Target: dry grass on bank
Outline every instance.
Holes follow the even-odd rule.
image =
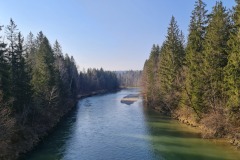
[[[200,132],[201,132],[202,138],[208,138],[206,139],[217,138],[223,138],[227,139],[230,143],[238,148],[240,148],[240,125],[237,123],[232,123],[231,120],[226,117],[230,117],[225,114],[225,112],[220,110],[214,111],[209,112],[208,114],[202,115],[201,119],[199,119],[191,108],[187,108],[183,107],[174,111],[174,117],[183,123],[189,125],[193,127],[198,127]]]
[[[176,110],[175,110],[173,114],[175,118],[176,118],[181,122],[187,124],[191,126],[196,127],[199,125],[198,122],[199,120],[196,115],[191,108],[188,108],[182,107],[180,108]]]

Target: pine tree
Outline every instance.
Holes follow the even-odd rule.
[[[175,95],[174,97],[174,94],[178,92],[180,86],[181,85],[177,82],[179,77],[178,76],[181,71],[182,65],[184,64],[184,60],[185,56],[184,47],[183,36],[182,36],[174,17],[172,17],[166,38],[166,39],[161,48],[159,59],[158,69],[159,85],[160,85],[159,90],[161,93],[162,100],[164,104],[169,106],[174,107],[178,106],[179,101],[179,97]],[[170,109],[170,107],[167,108]]]
[[[45,36],[42,31],[40,31],[37,36],[36,40],[35,44],[36,42],[36,48],[39,49],[41,44],[42,44],[45,37]]]
[[[2,94],[2,98],[5,102],[10,96],[10,82],[9,78],[10,72],[10,67],[8,62],[7,47],[6,49],[7,45],[7,44],[3,42],[1,38],[3,37],[0,37],[0,91],[1,91],[3,95]],[[1,31],[3,26],[0,26],[0,31]]]
[[[16,54],[17,46],[17,30],[18,32],[17,26],[13,20],[11,19],[10,18],[10,23],[11,24],[7,25],[6,29],[5,33],[6,31],[7,40],[9,41],[8,48],[8,53],[7,57],[9,62],[10,68],[10,78],[9,76],[11,86],[10,89],[10,93],[16,103],[16,95],[13,94],[16,94],[17,86],[16,87],[17,81],[17,76],[18,58]]]
[[[204,53],[202,70],[203,74],[203,83],[204,81],[203,93],[204,105],[210,107],[214,111],[218,108],[223,108],[225,99],[224,92],[224,75],[223,68],[227,65],[228,61],[227,56],[228,58],[227,49],[228,49],[227,42],[229,38],[230,28],[230,18],[228,13],[222,3],[223,2],[217,2],[213,9],[212,13],[210,15],[209,19],[209,23],[206,29],[206,34],[204,44]]]
[[[201,112],[202,108],[202,90],[203,84],[201,78],[202,72],[201,74],[201,69],[203,54],[203,43],[205,38],[207,21],[207,10],[205,9],[206,5],[206,4],[201,1],[203,0],[197,0],[195,3],[195,7],[192,13],[189,29],[188,41],[186,49],[186,74],[185,87],[186,101],[188,102],[183,102],[187,105],[190,106],[194,109],[196,113]]]
[[[17,104],[17,105],[21,107],[18,110],[18,111],[23,112],[25,108],[23,107],[27,107],[29,104],[31,100],[32,96],[32,92],[30,84],[30,76],[27,70],[26,64],[24,56],[24,50],[23,46],[24,42],[24,39],[20,32],[19,32],[17,37],[16,54],[18,62],[16,79],[17,91],[16,89]]]
[[[26,80],[28,83],[29,90],[32,98],[33,94],[33,89],[31,83],[33,73],[33,69],[35,65],[36,55],[36,41],[33,34],[32,35],[31,31],[27,37],[27,42],[26,42],[24,47],[25,47],[24,55],[25,61]]]
[[[19,31],[17,34],[17,26],[11,18],[10,23],[7,27],[6,31],[7,35],[7,38],[9,41],[8,51],[9,55],[10,68],[11,78],[10,76],[11,84],[11,94],[13,98],[13,107],[14,111],[18,112],[23,112],[25,106],[27,106],[31,97],[31,88],[29,83],[30,83],[27,72],[25,62],[23,45],[24,41],[23,37]]]
[[[239,91],[240,85],[240,78],[239,80],[240,74],[240,25],[240,1],[236,0],[237,5],[234,9],[234,13],[233,17],[234,25],[232,30],[231,31],[230,40],[229,38],[228,45],[229,48],[228,53],[229,53],[227,66],[225,68],[225,78],[224,78],[226,86],[225,87],[227,91],[227,95],[228,97],[227,101],[227,105],[230,111],[230,113],[235,113],[235,118],[240,117],[236,113],[240,114],[239,113],[240,105],[240,89]]]
[[[157,80],[156,82],[157,71],[157,67],[159,52],[159,46],[157,45],[153,45],[148,62],[146,68],[146,74],[147,78],[146,89],[147,102],[149,102],[149,106],[150,105],[154,105],[154,104],[157,99],[157,90],[156,86]],[[150,104],[151,101],[152,104]]]
[[[20,67],[21,67],[22,49],[18,48],[18,31],[17,26],[13,20],[11,19],[10,18],[10,23],[11,24],[7,25],[6,32],[7,38],[9,42],[8,49],[8,56],[10,67],[10,78],[11,88],[10,86],[11,95],[13,99],[13,109],[18,112],[22,110],[23,104],[20,96],[21,88],[20,84],[21,80],[20,81],[19,76],[21,71]],[[19,43],[23,43],[21,41],[21,39]]]
[[[54,60],[54,56],[53,51],[51,47],[47,38],[41,33],[40,33],[37,39],[38,42],[41,42],[37,51],[36,54],[35,66],[34,66],[33,70],[31,83],[33,87],[34,92],[34,96],[37,100],[38,98],[39,104],[37,105],[48,106],[52,106],[52,103],[54,100],[54,105],[58,102],[55,102],[55,101],[58,97],[58,87],[56,83],[55,75]]]
[[[58,41],[56,40],[53,47],[54,55],[55,57],[59,56],[62,57],[62,55],[63,57],[62,48]]]
[[[77,83],[78,75],[77,67],[74,59],[72,55],[70,59],[69,71],[70,81],[69,85],[72,97],[74,97],[77,93],[78,87]]]
[[[27,65],[27,71],[30,73],[32,73],[32,69],[35,64],[35,59],[37,47],[35,38],[33,34],[32,33],[31,31],[27,37],[27,41],[25,45],[26,51],[25,57]]]
[[[55,60],[54,62],[55,72],[55,77],[59,90],[60,88],[61,97],[68,97],[69,93],[68,88],[68,80],[67,69],[65,63],[64,57],[62,51],[61,45],[59,44],[57,40],[56,40],[53,46],[53,52]],[[63,98],[62,99],[63,101]]]
[[[148,100],[147,98],[147,94],[148,90],[147,92],[148,86],[147,88],[148,83],[147,68],[148,64],[148,60],[146,60],[144,64],[142,76],[142,85],[141,83],[142,87],[142,92],[144,100],[145,105],[146,104]]]
[[[61,45],[57,42],[59,41],[55,41],[55,44],[53,46],[53,51],[55,60],[54,63],[56,69],[59,75],[56,76],[61,76],[58,78],[60,78],[62,82],[66,82],[66,76],[67,78],[66,72],[66,68],[64,60],[64,56],[63,55]]]

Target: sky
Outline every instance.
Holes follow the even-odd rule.
[[[0,25],[7,26],[11,17],[17,25],[19,30],[26,38],[30,31],[36,36],[39,31],[43,31],[52,44],[57,40],[62,46],[63,52],[73,56],[80,70],[88,68],[98,68],[102,67],[106,70],[142,70],[145,61],[148,57],[153,44],[161,44],[165,39],[169,23],[172,16],[176,17],[179,27],[187,37],[191,13],[194,8],[195,0],[20,0],[0,0]],[[235,0],[222,0],[223,4],[228,8],[232,8],[235,4]],[[203,0],[207,5],[207,10],[211,11],[216,1],[214,0]]]

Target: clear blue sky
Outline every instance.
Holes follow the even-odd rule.
[[[175,16],[179,26],[183,31],[186,37],[188,31],[188,27],[191,13],[194,7],[195,0],[2,0],[0,7],[0,25],[8,25],[10,18],[13,18],[19,29],[25,36],[31,31],[36,35],[40,30],[44,33],[52,43],[57,39],[62,46],[64,52],[73,55],[80,69],[90,67],[103,68],[109,70],[127,70],[131,69],[136,70],[142,69],[144,63],[148,56],[153,43],[161,44],[165,38],[167,29],[171,16]],[[228,8],[232,8],[235,4],[235,0],[223,0],[223,4]],[[216,0],[206,0],[203,2],[207,3],[207,9],[210,11]]]

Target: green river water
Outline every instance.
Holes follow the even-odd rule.
[[[118,92],[90,97],[80,100],[75,110],[57,126],[56,130],[43,140],[35,150],[24,156],[20,159],[33,160],[156,160],[160,159],[173,160],[240,160],[240,150],[237,150],[230,144],[215,140],[208,140],[202,139],[196,129],[182,124],[177,121],[145,108],[143,106],[141,98],[136,102],[130,105],[127,105],[120,102],[123,97],[130,94],[135,94],[139,93],[139,89],[126,89]]]

